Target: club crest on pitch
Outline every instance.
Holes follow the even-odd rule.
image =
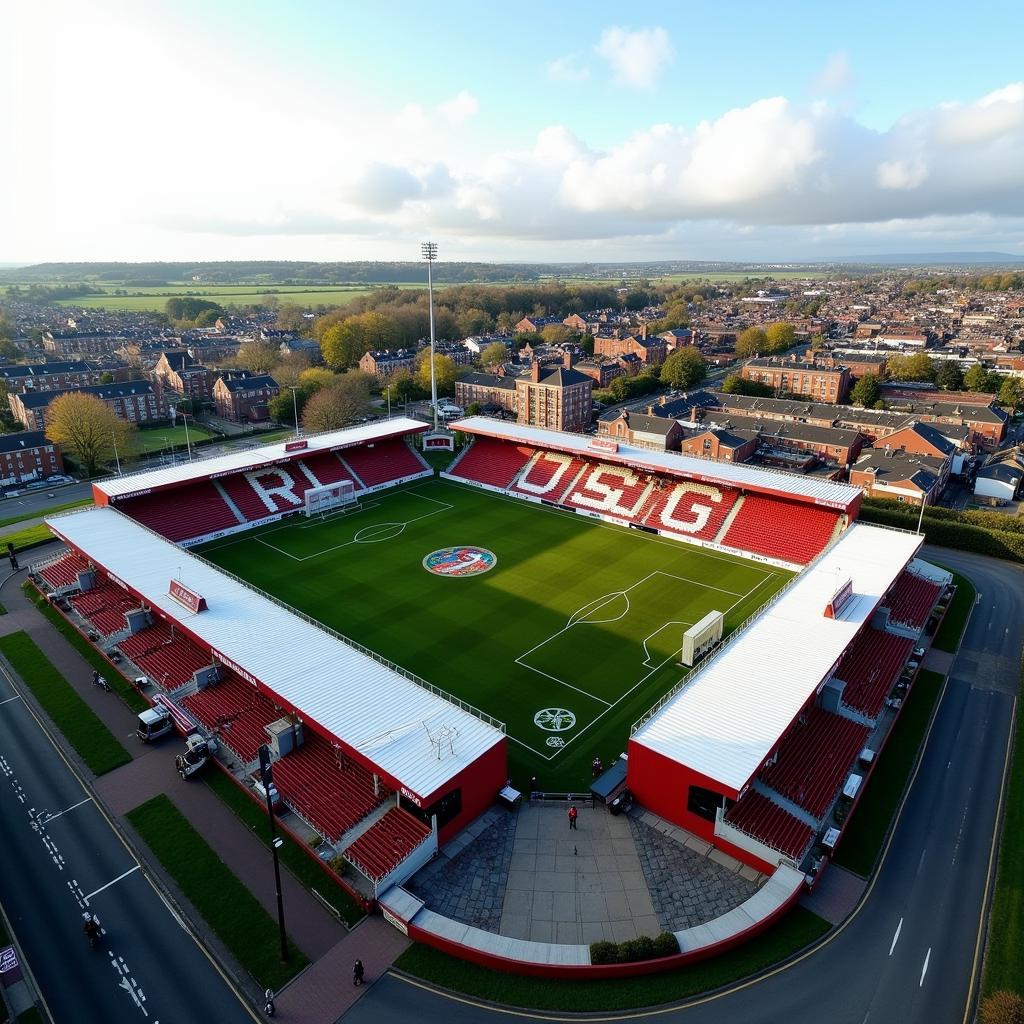
[[[482,574],[493,568],[497,562],[495,554],[489,550],[473,546],[455,546],[435,550],[424,558],[422,564],[428,571],[441,576],[454,577],[462,577]]]

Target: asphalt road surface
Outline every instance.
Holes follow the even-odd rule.
[[[822,946],[784,969],[714,997],[663,1011],[654,1019],[693,1024],[818,1024],[825,1019],[831,1024],[962,1024],[975,970],[978,938],[1024,636],[1024,569],[996,560],[931,548],[925,555],[972,578],[980,595],[959,653],[955,659],[924,755],[880,871],[860,910]],[[424,1021],[466,1024],[509,1020],[502,1012],[446,998],[387,974],[344,1017],[345,1024],[412,1024]],[[518,1020],[553,1019],[525,1013]]]
[[[90,482],[51,486],[31,491],[21,488],[18,497],[10,497],[0,500],[0,518],[8,519],[17,516],[28,518],[41,515],[44,511],[57,505],[92,498],[92,487]]]
[[[149,882],[137,863],[48,739],[4,673],[0,671],[0,897],[56,1024],[103,1022],[161,1024],[208,1020],[217,1024],[251,1024],[252,1017]],[[105,932],[97,948],[90,948],[82,929],[84,907],[95,913]]]

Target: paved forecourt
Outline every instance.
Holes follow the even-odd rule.
[[[611,758],[624,748],[629,723],[666,691],[684,672],[678,663],[683,631],[712,610],[724,611],[729,632],[773,595],[791,575],[785,570],[454,484],[436,481],[370,496],[356,509],[322,518],[296,519],[204,546],[200,554],[320,621],[507,723],[513,767],[534,771],[546,765],[544,783],[554,789],[575,742],[586,735],[586,763],[595,752]],[[562,780],[568,789],[579,785],[575,774]]]

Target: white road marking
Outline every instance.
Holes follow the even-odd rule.
[[[903,921],[903,918],[901,917],[894,935],[892,941],[889,952],[889,956],[892,956],[896,945],[900,935]]]
[[[45,824],[60,817],[65,814],[85,804],[92,802],[91,798],[88,797],[55,814],[50,815],[42,820],[42,823]]]
[[[20,695],[16,695],[0,700],[0,705],[2,705],[12,701],[19,700],[21,699]]]
[[[929,946],[923,965],[919,983],[919,987],[923,987],[923,982],[928,969],[930,957],[931,949]]]
[[[136,864],[135,866],[113,879],[109,882],[84,897],[86,902],[124,878],[139,870],[140,865]]]

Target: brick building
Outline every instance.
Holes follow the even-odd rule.
[[[593,379],[571,368],[571,356],[567,353],[562,366],[545,367],[536,361],[532,363],[529,377],[516,379],[518,422],[559,430],[582,432],[591,422]]]
[[[845,400],[852,383],[852,374],[846,366],[827,367],[819,363],[802,361],[796,358],[767,358],[752,358],[742,367],[741,374],[743,378],[765,384],[779,392],[802,396],[821,402],[841,403]]]
[[[280,390],[276,381],[269,375],[253,375],[247,374],[243,376],[222,376],[217,379],[213,388],[213,399],[218,415],[232,422],[243,423],[261,422],[269,418],[269,402],[278,395]]]
[[[936,503],[947,483],[951,467],[951,459],[917,454],[897,449],[871,448],[863,451],[850,473],[850,483],[861,487],[867,496],[888,499],[916,505]]]
[[[42,431],[23,431],[0,436],[0,485],[6,486],[41,479],[64,473],[64,464],[59,446],[47,440]]]
[[[648,413],[632,412],[627,409],[614,413],[611,417],[599,421],[599,435],[636,446],[661,451],[679,450],[681,440],[685,433],[685,429],[680,422],[673,418],[655,414],[654,407],[648,407]]]
[[[10,407],[13,415],[29,430],[44,430],[46,423],[46,409],[60,395],[70,393],[82,393],[92,395],[107,403],[119,418],[138,424],[160,421],[166,418],[166,408],[150,381],[130,381],[72,389],[55,390],[44,392],[28,392],[9,396]]]
[[[154,381],[158,383],[165,398],[170,401],[175,395],[182,398],[206,403],[212,399],[213,375],[209,369],[198,362],[185,350],[163,351],[152,372]]]
[[[0,379],[6,384],[8,393],[21,393],[32,390],[45,391],[61,389],[68,390],[84,386],[99,384],[104,373],[111,372],[116,380],[128,375],[125,369],[111,371],[95,368],[85,361],[77,360],[27,365],[0,366]]]
[[[44,331],[42,337],[42,344],[44,351],[64,356],[112,354],[125,343],[124,336],[108,330],[96,329],[87,331]]]
[[[667,346],[664,338],[629,335],[622,337],[600,335],[595,338],[594,347],[594,356],[604,356],[610,358],[616,358],[626,355],[634,355],[646,365],[658,365],[664,362],[667,354]]]
[[[728,462],[739,463],[746,462],[755,456],[758,446],[758,433],[723,427],[709,427],[708,429],[687,437],[682,441],[680,450],[683,454]]]
[[[373,374],[379,378],[385,378],[400,370],[414,371],[416,367],[417,355],[416,351],[405,349],[391,351],[371,351],[364,354],[359,360],[359,369],[367,373]]]
[[[517,417],[518,411],[518,395],[515,378],[493,374],[481,373],[469,373],[455,381],[455,402],[465,410],[475,402],[488,412],[502,411]]]

